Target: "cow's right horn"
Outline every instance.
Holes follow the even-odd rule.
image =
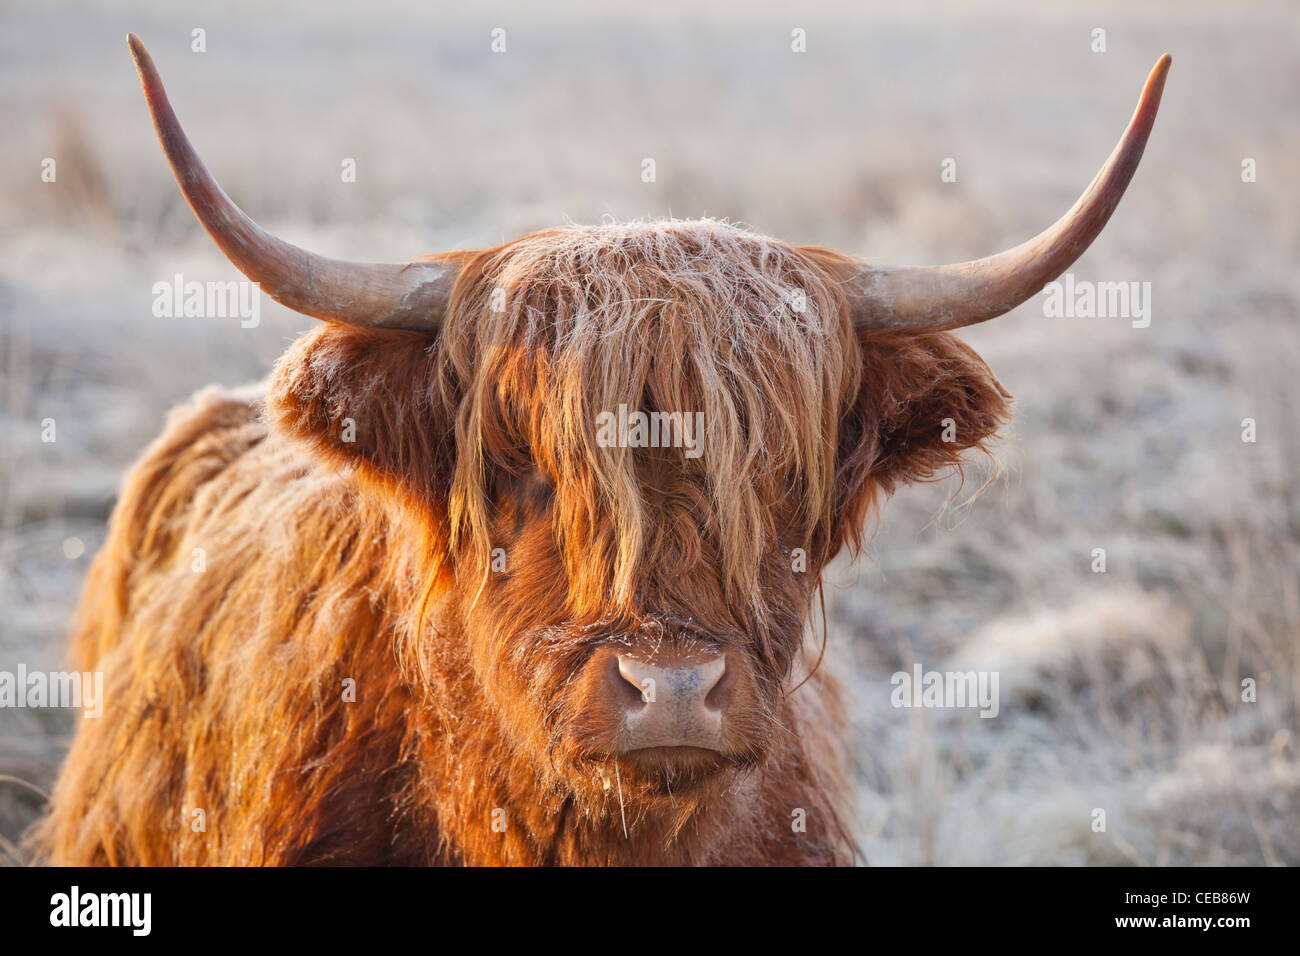
[[[188,140],[170,104],[151,57],[138,37],[131,33],[127,40],[137,67],[159,139],[180,188],[198,220],[231,262],[271,297],[291,309],[310,316],[365,327],[434,331],[441,325],[459,268],[455,263],[432,260],[393,264],[354,263],[326,258],[294,246],[264,231],[234,204],[209,173]]]

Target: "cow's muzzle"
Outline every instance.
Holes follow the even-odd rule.
[[[745,739],[741,729],[753,723],[742,713],[753,704],[743,655],[710,642],[669,640],[621,642],[600,647],[588,661],[581,679],[574,725],[592,751],[607,756],[626,756],[643,765],[713,763],[735,751],[752,749],[752,742]]]
[[[718,751],[723,750],[723,718],[731,682],[725,655],[682,660],[671,655],[658,655],[654,662],[639,659],[630,653],[616,654],[617,667],[608,692],[619,696],[623,714],[622,752],[629,752],[665,748],[693,748]]]

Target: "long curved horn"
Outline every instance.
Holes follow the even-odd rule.
[[[128,41],[162,148],[181,190],[201,225],[235,266],[278,302],[305,315],[366,327],[435,331],[444,316],[458,269],[455,264],[435,261],[417,261],[401,264],[355,263],[325,258],[299,248],[264,231],[230,200],[202,163],[185,134],[171,106],[152,59],[137,35],[129,34]]]
[[[1121,140],[1087,190],[1063,217],[1035,238],[997,255],[962,263],[928,267],[894,267],[865,264],[855,267],[845,280],[855,327],[861,330],[888,328],[954,329],[1001,316],[1043,289],[1080,257],[1106,224],[1135,172],[1155,119],[1171,58],[1167,53],[1159,59],[1149,76],[1135,112]]]

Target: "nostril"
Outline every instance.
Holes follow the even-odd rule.
[[[636,667],[635,662],[629,662],[621,654],[615,660],[615,671],[614,680],[616,693],[626,708],[630,709],[650,703],[656,691],[655,683],[652,677]]]
[[[726,659],[724,656],[722,669],[718,673],[716,678],[707,690],[704,702],[706,708],[720,711],[726,708],[731,694],[731,688],[735,681],[733,668],[727,666]]]

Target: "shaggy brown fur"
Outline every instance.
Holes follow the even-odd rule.
[[[850,807],[839,740],[843,719],[833,678],[813,665],[806,633],[823,566],[845,545],[857,548],[867,512],[899,482],[931,478],[992,435],[1007,413],[1005,393],[975,353],[947,333],[853,333],[830,251],[793,247],[716,222],[665,222],[554,230],[458,258],[464,265],[440,337],[324,324],[289,349],[265,391],[243,395],[207,389],[178,411],[127,479],[107,540],[87,580],[74,647],[75,667],[105,672],[105,715],[83,722],[34,843],[56,864],[510,863],[514,864],[835,863],[851,860]],[[726,751],[714,765],[666,770],[611,755],[609,718],[591,706],[589,660],[628,642],[719,645],[746,663],[748,695],[728,718]],[[618,407],[705,412],[699,459],[673,449],[604,448],[595,441],[595,415]],[[957,441],[942,442],[943,418],[955,419]],[[493,549],[503,549],[506,571],[492,568]]]

